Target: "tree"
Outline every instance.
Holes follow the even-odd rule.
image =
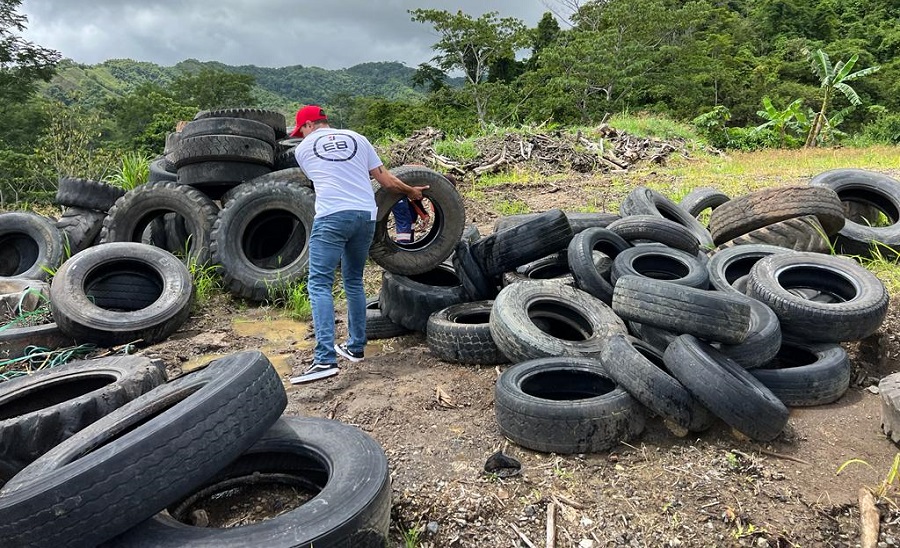
[[[785,145],[787,129],[802,129],[808,126],[808,120],[802,108],[802,99],[795,100],[783,110],[779,110],[775,107],[770,98],[766,96],[762,98],[763,110],[757,111],[757,115],[767,120],[764,124],[759,125],[754,130],[758,132],[770,127],[778,133],[781,147]]]
[[[551,12],[545,12],[542,17],[537,26],[531,33],[531,42],[532,54],[527,63],[528,70],[534,70],[537,66],[541,51],[557,42],[561,32],[558,22]]]
[[[846,97],[853,107],[861,105],[862,101],[854,89],[846,83],[874,73],[878,71],[881,67],[875,66],[851,72],[859,57],[857,53],[845,62],[840,60],[832,66],[829,56],[822,49],[817,49],[816,51],[808,54],[814,72],[821,82],[822,102],[819,111],[815,114],[805,145],[807,147],[815,146],[817,139],[823,131],[834,125],[827,117],[835,92],[839,91]]]
[[[427,63],[421,63],[412,77],[412,83],[414,87],[419,87],[426,88],[430,93],[434,93],[446,86],[446,74],[441,70]]]
[[[60,58],[59,52],[41,47],[23,39],[16,34],[25,30],[28,17],[16,12],[22,0],[0,0],[0,103],[8,104],[14,102],[18,103],[26,99],[34,92],[37,81],[48,81],[53,76],[55,66]]]
[[[236,74],[204,67],[195,73],[186,74],[176,78],[171,87],[172,92],[175,98],[180,104],[193,105],[201,109],[211,109],[237,107],[251,107],[256,105],[252,92],[255,79],[252,75]]]
[[[528,34],[524,23],[514,18],[498,18],[498,12],[489,12],[476,19],[460,11],[455,14],[442,10],[417,9],[409,11],[413,21],[431,24],[441,39],[431,47],[438,53],[432,60],[443,72],[462,71],[466,81],[466,86],[473,98],[479,123],[484,126],[492,86],[487,85],[491,67],[504,58],[513,59],[517,50],[527,45]]]

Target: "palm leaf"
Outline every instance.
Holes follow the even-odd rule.
[[[882,67],[878,66],[874,66],[872,67],[866,68],[850,74],[843,78],[843,81],[851,81],[878,71]]]
[[[846,63],[840,62],[835,66],[835,71],[834,82],[840,82],[844,80],[850,72],[858,60],[859,57],[858,54],[854,54]]]
[[[853,88],[842,82],[834,84],[834,88],[842,92],[845,97],[849,100],[852,105],[857,106],[861,105],[862,102],[858,95]]]
[[[816,51],[808,54],[814,73],[821,78],[823,85],[833,72],[833,68],[831,64],[829,56],[821,49],[817,49]]]

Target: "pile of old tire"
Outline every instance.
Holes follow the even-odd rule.
[[[65,547],[86,546],[182,546],[198,544],[221,546],[384,546],[388,537],[390,502],[389,468],[383,448],[359,429],[328,419],[282,416],[287,400],[281,378],[261,352],[247,351],[216,359],[199,369],[166,382],[163,365],[138,356],[112,357],[76,362],[0,385],[0,472],[4,483],[0,488],[0,510],[6,519],[0,524],[0,542],[5,546]],[[309,495],[309,500],[270,519],[242,527],[222,528],[214,525],[222,520],[207,502],[222,496],[237,496],[250,486],[285,485]],[[198,508],[207,508],[210,526],[199,525],[190,518]]]
[[[59,177],[55,202],[64,209],[56,224],[62,235],[65,247],[69,256],[99,242],[103,222],[110,208],[126,192],[121,188],[106,182],[72,177]]]

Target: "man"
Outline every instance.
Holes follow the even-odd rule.
[[[290,136],[303,138],[294,151],[298,164],[313,183],[316,195],[314,220],[309,242],[309,274],[307,287],[310,297],[316,342],[312,364],[301,376],[290,379],[295,383],[309,382],[338,374],[337,354],[355,363],[364,360],[366,300],[363,284],[363,271],[374,233],[377,208],[370,179],[374,178],[382,187],[405,195],[412,200],[422,200],[422,191],[428,186],[414,187],[405,184],[384,167],[375,150],[364,136],[349,130],[330,128],[325,112],[318,106],[308,105],[299,109],[296,115],[296,126]],[[340,262],[348,313],[348,341],[335,345],[333,288],[335,272]]]

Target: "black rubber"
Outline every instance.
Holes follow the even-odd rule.
[[[58,189],[56,195],[56,203],[63,206],[95,210],[105,212],[115,203],[117,199],[125,194],[125,190],[106,182],[72,177],[59,177],[58,182]]]
[[[833,190],[821,187],[799,186],[786,186],[761,189],[732,199],[715,209],[710,216],[709,229],[717,245],[728,241],[747,233],[786,219],[808,215],[816,215],[825,232],[829,236],[838,232],[844,226],[844,216],[843,207],[838,196]]]
[[[148,182],[173,181],[173,182],[177,180],[177,171],[173,164],[164,157],[159,157],[150,162],[149,168],[150,172]]]
[[[64,247],[69,257],[91,246],[101,232],[106,213],[101,211],[72,207],[68,207],[63,212],[61,216],[56,222],[56,226],[60,233],[63,240]]]
[[[734,238],[721,244],[712,250],[712,254],[733,247],[741,247],[747,245],[762,244],[778,246],[798,251],[805,251],[821,253],[829,253],[831,249],[829,240],[816,215],[805,215],[773,223]]]
[[[209,118],[223,117],[230,118],[239,118],[253,120],[266,124],[273,128],[277,139],[283,139],[286,135],[286,124],[284,115],[279,112],[271,110],[255,108],[223,108],[217,109],[200,111],[194,116],[194,120]]]
[[[246,183],[230,197],[219,214],[211,233],[211,247],[213,262],[220,265],[225,288],[234,295],[255,301],[265,301],[271,292],[286,289],[308,274],[309,239],[315,214],[315,194],[308,188],[285,181],[271,181],[263,183]]]
[[[610,277],[610,282],[614,288],[620,276],[635,275],[655,279],[668,281],[675,284],[702,289],[707,289],[709,285],[709,275],[706,265],[698,259],[696,254],[691,254],[681,250],[657,244],[652,245],[642,244],[623,251],[617,255],[613,261]]]
[[[383,273],[380,295],[381,312],[396,323],[410,330],[425,333],[428,319],[432,313],[454,304],[468,301],[466,292],[452,266],[442,263],[435,268],[425,273],[407,276],[399,275],[387,271]]]
[[[751,316],[749,331],[743,342],[736,344],[713,343],[722,353],[747,369],[751,369],[763,366],[772,361],[782,346],[782,334],[779,320],[773,311],[766,305],[754,299],[746,298],[751,308]]]
[[[581,357],[549,357],[519,363],[508,368],[500,376],[495,387],[494,409],[501,434],[519,445],[536,451],[566,454],[601,452],[634,438],[644,430],[645,420],[641,405],[612,380],[599,360]]]
[[[715,188],[707,187],[700,187],[692,190],[681,199],[679,203],[680,207],[696,218],[708,209],[713,210],[731,199],[726,194]]]
[[[738,279],[748,275],[753,265],[760,259],[769,255],[783,253],[791,253],[789,249],[777,246],[764,244],[746,244],[716,251],[711,255],[707,264],[710,284],[717,291],[745,294],[733,286]]]
[[[780,434],[788,420],[788,410],[779,399],[749,372],[711,346],[690,335],[681,335],[667,347],[663,357],[668,368],[674,375],[702,405],[733,428],[755,440],[770,441]]]
[[[454,269],[469,299],[476,300],[485,300],[492,299],[498,294],[499,290],[496,283],[492,282],[485,274],[482,267],[472,256],[470,242],[462,238],[457,244],[451,259]]]
[[[605,228],[597,227],[586,229],[574,235],[567,248],[567,261],[578,288],[608,304],[611,302],[614,288],[609,278],[611,270],[598,269],[594,257],[595,252],[603,253],[612,260],[621,252],[633,246],[616,233]]]
[[[486,236],[471,244],[471,251],[474,259],[482,268],[486,276],[498,279],[505,272],[513,270],[520,266],[562,250],[566,249],[573,237],[573,232],[564,213],[557,208],[543,213],[517,226]]]
[[[259,121],[242,118],[228,117],[210,117],[197,119],[186,123],[181,132],[181,140],[197,136],[218,135],[228,135],[248,137],[260,140],[268,143],[274,147],[276,141],[274,129],[269,125]]]
[[[887,313],[889,296],[884,284],[872,273],[849,258],[814,253],[795,252],[768,256],[761,259],[752,267],[747,285],[747,294],[769,306],[779,318],[783,332],[797,339],[812,342],[837,342],[857,340],[872,334],[879,328]],[[812,290],[828,298],[808,299],[803,290]]]
[[[380,306],[380,297],[366,299],[366,334],[367,340],[387,339],[407,334],[411,331],[394,322],[382,313]]]
[[[630,215],[621,218],[609,224],[607,228],[619,235],[631,244],[654,242],[683,251],[695,256],[699,253],[699,242],[695,234],[682,224],[669,219],[653,215]]]
[[[189,164],[201,162],[239,162],[260,164],[272,168],[274,161],[274,152],[271,144],[254,138],[229,135],[206,135],[181,139],[177,149],[171,153],[172,161],[179,170]]]
[[[658,192],[643,186],[638,186],[628,193],[620,205],[620,213],[623,217],[631,215],[654,215],[674,221],[688,228],[696,237],[701,247],[712,247],[713,239],[706,227],[697,220],[692,214]]]
[[[694,399],[684,387],[669,371],[663,360],[663,353],[645,342],[623,334],[617,334],[609,338],[600,357],[609,376],[627,391],[633,397],[664,419],[690,431],[698,432],[708,429],[712,423],[712,417],[708,411]]]
[[[115,356],[73,362],[51,369],[45,369],[0,384],[0,484],[4,483],[30,463],[75,433],[121,406],[165,382],[166,375],[164,362],[138,356]]]
[[[190,240],[187,250],[180,250],[186,263],[206,264],[210,258],[210,248],[211,232],[219,210],[218,206],[202,192],[192,187],[171,182],[146,183],[128,192],[110,209],[101,232],[101,243],[120,242],[140,242],[147,227],[155,219],[169,213],[175,213],[184,219],[185,227]]]
[[[235,354],[213,361],[203,369],[182,376],[139,397],[88,426],[33,462],[0,489],[0,536],[9,546],[94,546],[121,533],[189,494],[252,446],[278,418],[286,406],[286,395],[280,378],[264,354],[254,351]]]
[[[518,267],[514,271],[504,273],[501,282],[503,286],[520,281],[539,280],[550,280],[569,285],[575,287],[575,279],[568,266],[567,252],[559,252]],[[599,252],[593,252],[595,263],[607,260],[612,265],[608,258]]]
[[[64,250],[62,236],[52,219],[30,212],[20,211],[0,212],[0,276],[41,280],[47,280],[52,272],[62,262]]]
[[[614,334],[627,332],[624,322],[603,302],[578,289],[551,281],[528,281],[509,285],[499,292],[493,306],[490,319],[490,327],[493,338],[499,349],[513,363],[545,357],[574,356],[598,357],[608,337]]]
[[[79,342],[110,346],[139,341],[147,345],[163,340],[177,330],[188,319],[193,293],[192,278],[187,268],[172,254],[149,245],[129,242],[116,242],[92,247],[71,258],[60,267],[51,283],[51,310],[54,320],[62,331]]]
[[[299,167],[295,153],[295,146],[286,150],[276,152],[274,160],[274,169],[280,170]]]
[[[831,403],[841,398],[848,389],[851,375],[851,366],[847,353],[840,345],[832,343],[811,344],[794,341],[784,341],[776,357],[762,368],[755,369],[750,372],[788,407],[814,406]]]
[[[428,272],[450,257],[460,239],[466,223],[465,210],[462,198],[454,185],[440,173],[424,167],[409,166],[390,169],[392,173],[407,185],[417,187],[430,186],[422,192],[433,208],[433,222],[429,231],[409,244],[395,243],[388,230],[391,209],[402,196],[382,188],[375,182],[375,197],[378,208],[376,228],[369,254],[372,260],[387,271],[402,275],[413,275]]]
[[[254,445],[197,491],[216,492],[216,484],[243,479],[249,484],[265,483],[266,474],[279,474],[287,484],[315,495],[310,501],[259,523],[231,528],[197,527],[186,525],[189,497],[109,542],[106,547],[137,547],[178,548],[186,546],[269,546],[382,548],[387,545],[390,520],[391,492],[388,462],[383,449],[376,441],[358,428],[332,420],[312,417],[281,417]],[[219,487],[218,492],[225,492],[227,487]]]
[[[751,322],[751,310],[746,298],[722,292],[704,290],[675,284],[667,281],[630,275],[617,279],[611,307],[622,319],[650,325],[674,332],[692,334],[709,341],[717,341],[733,344],[743,342],[749,334]]]
[[[489,322],[493,301],[488,300],[455,304],[432,313],[427,321],[426,338],[430,350],[441,360],[452,363],[490,365],[507,363],[508,359],[497,347],[491,334]]]
[[[177,183],[192,186],[201,190],[212,199],[218,199],[236,185],[256,178],[271,173],[271,168],[265,165],[235,161],[207,161],[184,165],[177,170]]]
[[[602,227],[606,227],[612,222],[620,218],[620,215],[606,212],[598,212],[594,213],[563,211],[575,235],[589,228]],[[516,226],[533,219],[541,214],[538,213],[527,213],[503,216],[497,219],[494,224],[493,229],[494,233]]]

